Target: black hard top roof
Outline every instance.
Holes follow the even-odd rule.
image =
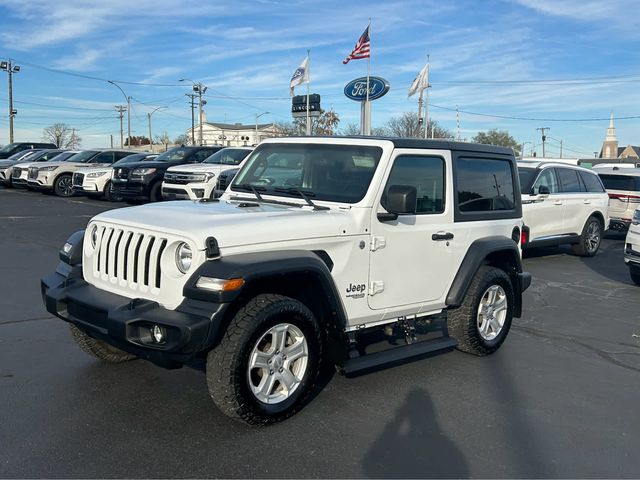
[[[436,149],[462,151],[488,153],[507,155],[514,155],[513,149],[500,146],[454,141],[442,139],[427,139],[405,138],[391,137],[369,136],[343,136],[339,137],[333,136],[326,136],[323,138],[347,138],[367,140],[381,140],[393,142],[395,148]],[[306,137],[308,138],[319,138],[317,137]]]

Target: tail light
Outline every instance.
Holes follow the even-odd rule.
[[[621,194],[617,194],[609,193],[608,195],[610,199],[616,199],[622,202],[629,203],[640,203],[640,196],[634,195]]]
[[[521,245],[525,245],[528,243],[529,235],[529,228],[524,226],[520,234],[520,243]]]

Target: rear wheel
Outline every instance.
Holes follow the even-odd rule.
[[[57,196],[64,197],[68,197],[73,196],[74,192],[72,182],[72,178],[71,174],[62,174],[56,178],[54,182],[54,192]]]
[[[578,244],[572,245],[573,250],[576,255],[587,257],[595,256],[600,246],[602,235],[602,226],[599,220],[593,216],[589,217],[584,227]]]
[[[511,325],[513,313],[514,299],[513,287],[510,279],[504,270],[489,266],[482,266],[476,274],[469,288],[461,306],[449,312],[448,317],[449,334],[458,341],[458,350],[482,356],[495,352],[505,340]]]
[[[121,363],[138,358],[136,356],[123,351],[112,346],[104,342],[91,337],[74,325],[69,325],[73,339],[79,347],[87,353],[100,360],[107,363]]]

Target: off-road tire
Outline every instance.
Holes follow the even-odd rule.
[[[57,196],[62,197],[70,197],[74,195],[72,188],[70,194],[68,190],[64,190],[61,184],[67,180],[71,182],[72,174],[61,174],[56,178],[54,182],[53,191]]]
[[[285,296],[273,294],[262,294],[255,297],[239,310],[229,324],[219,345],[208,353],[206,368],[206,376],[209,393],[217,407],[227,416],[254,425],[264,425],[279,422],[293,415],[306,404],[317,380],[323,354],[321,330],[313,314],[303,303]],[[307,367],[300,384],[289,398],[279,403],[269,404],[261,402],[251,391],[247,374],[250,354],[258,341],[270,328],[284,322],[292,324],[302,331],[307,342],[308,350]]]
[[[121,363],[136,359],[137,357],[114,347],[100,340],[95,339],[89,336],[77,327],[74,325],[69,325],[73,338],[76,343],[83,351],[106,363]]]
[[[484,356],[495,352],[505,340],[511,325],[515,298],[512,284],[510,278],[504,270],[498,268],[484,265],[478,269],[465,296],[463,303],[458,307],[448,312],[448,327],[450,336],[456,339],[458,343],[457,349],[462,351],[480,356]],[[487,290],[494,285],[499,285],[505,291],[507,303],[507,311],[505,320],[501,331],[493,340],[487,341],[480,335],[477,322],[477,317],[481,299]]]
[[[630,276],[633,283],[639,286],[640,286],[640,268],[638,268],[630,267],[629,270]]]
[[[579,241],[579,243],[572,245],[573,252],[578,256],[587,257],[595,256],[600,246],[602,239],[603,229],[602,225],[598,219],[592,216],[587,219],[587,220],[583,228]],[[597,245],[594,247],[590,245],[591,232],[591,228],[597,229],[597,237],[598,235]]]

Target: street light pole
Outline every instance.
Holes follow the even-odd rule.
[[[195,123],[194,119],[195,105],[195,99],[196,95],[194,94],[185,94],[186,96],[190,98],[191,118],[191,145],[195,145]]]
[[[131,97],[126,95],[124,91],[118,84],[111,80],[107,80],[107,82],[117,87],[121,91],[125,98],[127,102],[128,132],[128,148],[131,149]]]
[[[259,144],[258,129],[258,119],[262,116],[266,114],[268,114],[271,112],[264,112],[260,114],[256,114],[255,129],[255,144],[257,145]]]
[[[149,113],[147,113],[148,117],[149,138],[151,151],[153,154],[153,142],[152,137],[151,118],[152,114],[161,109],[167,108],[169,107],[163,106],[159,107],[158,107]]]
[[[199,144],[203,146],[203,125],[202,108],[206,101],[203,101],[202,97],[206,91],[208,87],[204,85],[200,82],[197,83],[190,79],[186,78],[183,78],[178,81],[188,81],[192,83],[192,87],[194,92],[198,93],[199,103],[198,101],[199,109]]]
[[[13,108],[12,80],[12,74],[20,71],[20,66],[12,64],[11,60],[0,62],[0,69],[7,71],[8,75],[8,87],[9,109],[9,143],[13,143],[14,139],[14,124],[13,120],[18,111]]]

